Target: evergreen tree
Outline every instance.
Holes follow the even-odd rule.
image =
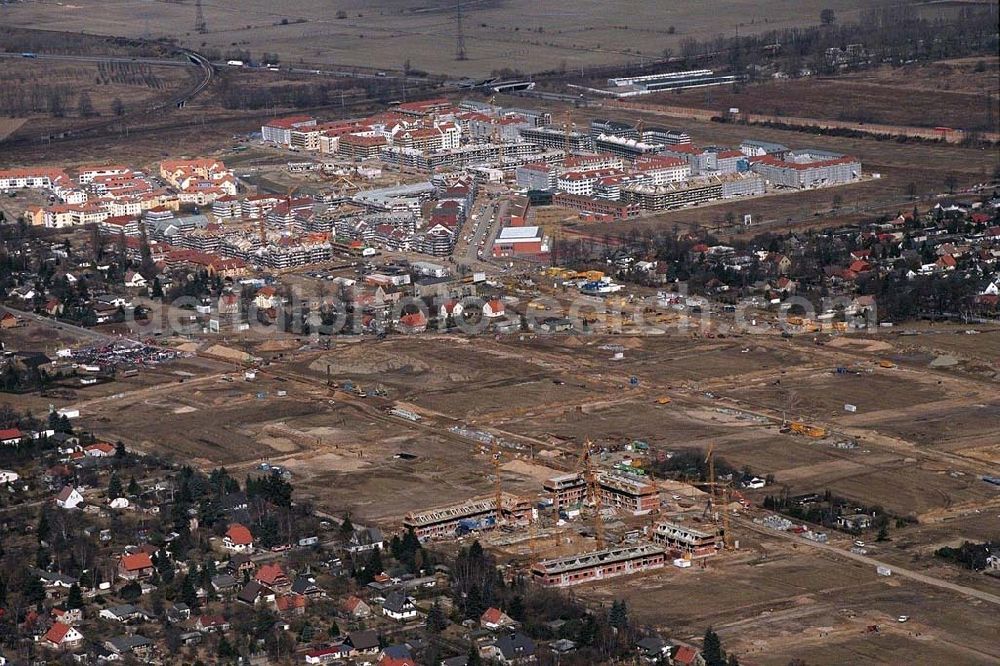
[[[123,496],[123,490],[121,482],[118,476],[117,472],[113,472],[109,480],[107,495],[110,499],[118,498]]]
[[[129,482],[127,491],[129,496],[139,496],[141,489],[137,481],[133,475]]]
[[[525,618],[525,609],[523,599],[520,595],[515,595],[510,602],[508,607],[507,614],[516,621],[520,622],[524,622]]]
[[[702,655],[706,666],[726,666],[725,657],[718,635],[709,627],[705,633],[703,641]]]
[[[79,585],[75,583],[70,587],[68,594],[66,604],[67,609],[78,609],[83,607],[84,603]]]
[[[482,666],[482,661],[478,650],[474,642],[470,646],[467,658],[466,666]]]
[[[188,605],[192,609],[199,608],[200,604],[191,574],[185,575],[182,584],[180,594],[182,601]]]
[[[726,661],[727,666],[739,666],[739,661],[736,655],[729,655],[727,662]]]
[[[331,638],[335,638],[341,635],[340,629],[336,621],[333,621],[328,629],[328,633]]]
[[[628,625],[628,613],[626,604],[624,600],[619,601],[613,601],[609,615],[609,623],[614,627],[618,629],[625,629]]]
[[[345,514],[344,518],[340,526],[340,534],[342,538],[346,539],[350,538],[354,531],[354,527],[351,521],[349,514]]]
[[[39,520],[36,529],[36,534],[39,542],[45,541],[49,537],[51,529],[46,512],[42,509],[39,513]]]
[[[465,599],[465,617],[468,619],[478,620],[486,609],[480,590],[478,585],[473,584],[470,588]]]
[[[438,601],[435,601],[427,615],[425,625],[428,631],[432,634],[439,634],[447,627],[448,623],[443,610]]]

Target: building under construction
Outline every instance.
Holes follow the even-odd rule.
[[[601,505],[606,508],[613,508],[621,512],[636,515],[645,515],[660,508],[660,493],[657,487],[648,479],[640,476],[618,472],[606,472],[598,475],[598,484],[601,495]]]
[[[533,580],[541,585],[553,587],[564,587],[663,568],[667,558],[665,549],[661,545],[651,544],[639,544],[637,545],[621,546],[582,554],[538,562],[533,566],[531,571]]]
[[[498,522],[495,496],[473,498],[463,502],[418,512],[411,512],[406,515],[403,522],[405,528],[412,528],[421,541],[460,536],[470,532],[494,529],[499,523],[516,526],[527,526],[532,519],[533,509],[530,500],[506,493],[501,493],[501,514]]]
[[[656,486],[647,479],[639,476],[616,471],[597,474],[597,486],[602,507],[633,515],[644,515],[658,509],[660,505],[660,493]],[[587,481],[582,473],[570,473],[546,479],[543,485],[556,510],[583,505],[587,497]]]
[[[586,481],[580,473],[569,473],[549,478],[543,482],[543,487],[552,501],[554,509],[558,511],[566,508],[580,506],[584,501],[587,491]]]
[[[660,521],[653,526],[652,538],[655,543],[665,546],[671,550],[690,555],[691,558],[700,558],[715,555],[718,551],[718,538],[715,533],[694,529],[690,527],[667,521]]]

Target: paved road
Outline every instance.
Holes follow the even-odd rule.
[[[874,568],[881,566],[891,569],[892,575],[910,579],[923,584],[954,592],[1000,606],[1000,596],[977,589],[957,584],[895,565],[880,561],[868,556],[852,552],[830,544],[824,544],[800,537],[794,534],[765,528],[745,519],[733,519],[744,528],[758,533],[791,541],[799,545],[806,546],[865,564]]]

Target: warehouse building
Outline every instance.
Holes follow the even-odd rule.
[[[534,256],[548,255],[549,251],[548,239],[543,236],[541,228],[537,226],[524,226],[514,227],[504,227],[498,235],[493,246],[493,257]]]
[[[543,561],[533,565],[531,570],[532,578],[536,583],[550,587],[564,587],[663,568],[666,561],[666,551],[662,546],[651,544],[641,544],[613,548],[572,556]]]

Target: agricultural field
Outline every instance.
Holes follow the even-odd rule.
[[[726,86],[651,95],[642,102],[707,109],[718,111],[734,107],[745,113],[773,116],[779,123],[782,116],[921,127],[947,127],[996,132],[1000,114],[996,112],[997,98],[996,82],[1000,63],[996,57],[979,60],[967,59],[893,68],[888,67],[829,78],[812,77],[803,79],[772,81],[743,86],[737,92]],[[907,99],[914,103],[900,103]]]
[[[872,4],[855,0],[806,0],[794,3],[729,0],[709,5],[692,0],[671,3],[668,9],[657,3],[635,3],[625,15],[616,4],[589,0],[559,7],[525,0],[494,0],[461,3],[467,60],[455,61],[455,2],[444,1],[341,0],[331,3],[318,0],[295,0],[278,6],[260,1],[204,3],[205,33],[195,33],[195,2],[148,2],[133,0],[109,4],[95,0],[78,0],[73,3],[27,2],[5,7],[5,20],[16,26],[87,33],[178,38],[180,44],[194,49],[247,50],[258,57],[264,52],[277,53],[283,62],[352,65],[372,68],[401,69],[407,60],[414,69],[450,75],[485,75],[500,69],[534,71],[636,61],[660,57],[666,47],[677,51],[683,39],[713,39],[721,32],[736,29],[736,25],[720,27],[717,16],[728,14],[741,16],[739,28],[742,34],[818,23],[820,10],[831,7],[843,21],[857,18],[862,8]]]

